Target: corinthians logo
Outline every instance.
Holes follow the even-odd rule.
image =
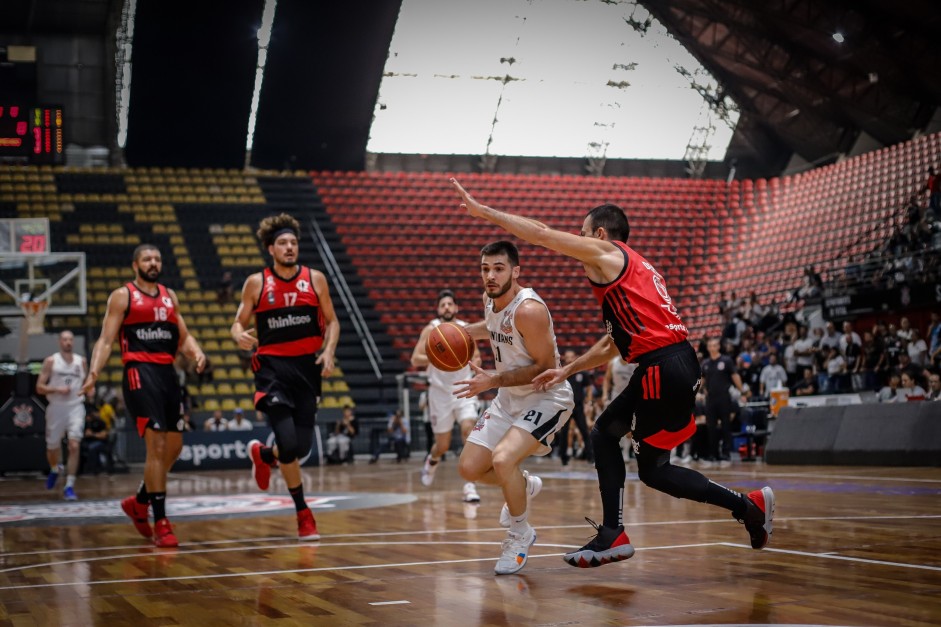
[[[121,509],[119,500],[16,504],[0,506],[0,525],[74,524],[126,523],[127,519]],[[225,517],[252,517],[275,514],[294,509],[294,503],[290,496],[258,494],[234,494],[230,495],[218,495],[170,497],[167,501],[167,514],[171,517],[185,517],[191,520]],[[417,497],[410,494],[347,493],[343,494],[324,494],[305,499],[312,510],[319,511],[366,508],[403,504],[415,501]]]
[[[267,323],[269,329],[278,329],[306,324],[311,324],[311,316],[307,315],[296,316],[292,314],[288,314],[283,316],[268,318]]]

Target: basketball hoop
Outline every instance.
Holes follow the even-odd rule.
[[[20,304],[27,325],[26,332],[29,335],[36,335],[44,333],[44,319],[50,302],[46,300],[37,301],[27,300],[23,300]]]

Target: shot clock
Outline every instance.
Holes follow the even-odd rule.
[[[58,106],[27,106],[0,102],[0,157],[15,157],[26,158],[30,163],[45,164],[55,164],[62,163],[64,159],[63,110]]]

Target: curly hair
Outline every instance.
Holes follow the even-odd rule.
[[[286,230],[293,231],[294,235],[299,238],[300,234],[300,223],[291,215],[284,213],[277,215],[269,216],[261,220],[256,235],[266,249],[273,244],[277,235]]]

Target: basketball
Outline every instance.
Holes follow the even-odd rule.
[[[427,338],[426,352],[431,364],[441,370],[448,372],[454,372],[466,367],[474,353],[474,344],[473,340],[464,328],[460,325],[448,322],[443,322],[433,329]]]

